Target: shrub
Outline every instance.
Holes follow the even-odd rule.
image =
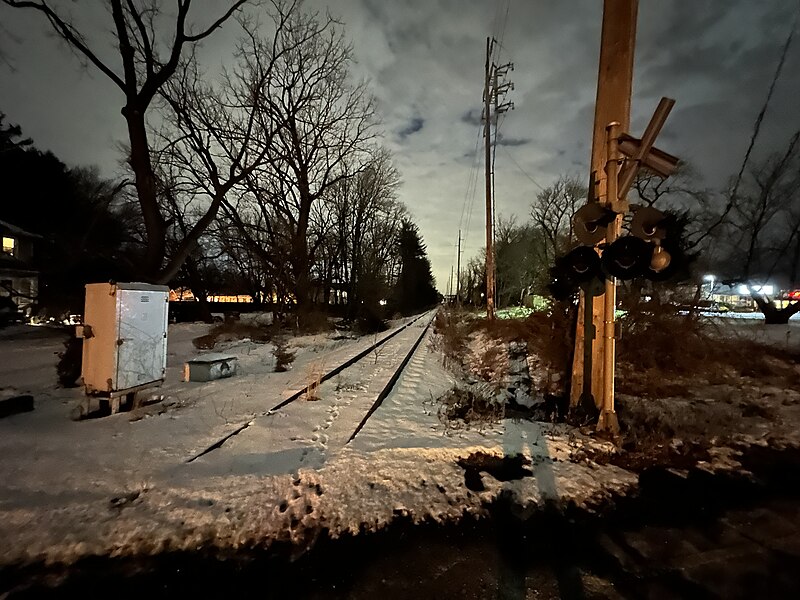
[[[469,326],[465,318],[466,314],[454,311],[448,311],[442,308],[437,312],[434,322],[434,331],[437,335],[433,345],[437,349],[441,351],[444,356],[445,366],[463,367],[467,348]]]
[[[439,420],[449,429],[468,428],[476,424],[480,429],[489,424],[497,422],[504,417],[504,405],[495,401],[491,391],[476,386],[468,387],[454,387],[443,395],[439,400],[441,405],[438,411]]]
[[[57,364],[57,376],[59,384],[63,387],[67,388],[78,387],[77,381],[81,374],[82,350],[83,340],[75,337],[74,332],[64,343],[65,350],[58,353],[59,361]]]
[[[274,341],[275,347],[272,352],[276,362],[274,370],[276,372],[284,372],[288,370],[295,357],[295,353],[288,350],[288,341],[285,336],[275,336]]]

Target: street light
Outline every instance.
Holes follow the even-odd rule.
[[[706,274],[708,275],[704,275],[703,280],[707,282],[709,282],[709,286],[708,297],[710,298],[712,295],[714,290],[714,286],[716,279],[715,275],[711,274]]]

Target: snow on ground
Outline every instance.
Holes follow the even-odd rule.
[[[200,384],[179,381],[182,362],[200,353],[190,342],[208,326],[186,323],[170,327],[167,383],[157,392],[167,399],[144,410],[77,422],[68,419],[70,406],[80,397],[80,390],[52,389],[52,370],[45,374],[41,357],[35,361],[40,379],[25,389],[36,394],[36,411],[0,420],[0,537],[6,541],[0,550],[0,562],[69,561],[91,554],[113,555],[210,544],[228,548],[287,539],[302,544],[323,526],[335,536],[385,526],[400,514],[419,520],[443,520],[481,512],[501,493],[519,495],[520,506],[539,504],[544,498],[567,497],[578,502],[633,485],[635,477],[618,468],[568,462],[579,445],[562,427],[508,420],[479,430],[452,431],[439,421],[434,400],[455,383],[454,376],[442,367],[440,355],[432,347],[430,330],[396,387],[350,445],[346,442],[394,370],[390,366],[409,349],[433,315],[425,316],[361,362],[320,386],[316,402],[301,399],[272,414],[268,409],[308,383],[311,372],[335,366],[375,341],[375,335],[347,341],[328,334],[292,340],[297,357],[290,373],[272,373],[271,345],[242,340],[228,342],[215,349],[237,355],[241,371],[233,378]],[[486,475],[484,491],[469,491],[459,460],[479,450],[497,456],[519,452],[530,458],[534,477],[502,483]],[[220,447],[190,463],[186,461],[247,422],[248,426]],[[48,338],[47,352],[61,340]]]
[[[800,313],[794,315],[787,325],[768,325],[764,323],[763,315],[759,313],[725,313],[723,316],[713,314],[711,318],[729,333],[751,339],[761,343],[780,348],[785,348],[791,350],[800,350]]]
[[[612,446],[566,426],[507,419],[478,428],[453,430],[439,420],[437,399],[458,381],[443,365],[430,329],[395,387],[351,443],[347,441],[404,354],[433,316],[428,314],[365,359],[319,387],[317,400],[301,399],[274,413],[268,410],[317,377],[391,332],[351,340],[334,333],[292,339],[290,349],[298,354],[289,373],[274,373],[273,345],[232,339],[213,349],[238,356],[240,372],[232,378],[206,383],[180,382],[183,362],[201,353],[190,340],[207,332],[207,324],[170,325],[167,380],[157,393],[166,399],[138,411],[78,422],[68,420],[70,409],[83,392],[55,388],[54,365],[62,338],[60,334],[20,331],[0,334],[0,352],[9,357],[0,366],[0,383],[35,393],[36,411],[0,420],[0,552],[0,564],[36,561],[69,562],[88,555],[123,555],[210,546],[233,550],[288,540],[302,548],[324,530],[335,536],[382,528],[400,516],[418,521],[441,521],[482,514],[498,497],[510,497],[523,515],[551,499],[591,506],[605,497],[627,492],[637,484],[633,473],[586,458],[616,452]],[[458,463],[477,451],[495,457],[523,454],[533,475],[504,482],[483,473],[481,490],[466,485],[465,470]],[[192,461],[188,460],[243,426],[247,426],[218,448]]]

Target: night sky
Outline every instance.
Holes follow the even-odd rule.
[[[470,0],[316,0],[306,2],[307,9],[328,9],[344,22],[358,62],[354,75],[370,78],[384,124],[385,143],[393,152],[403,180],[399,198],[408,206],[427,244],[440,292],[446,289],[460,226],[465,231],[464,259],[474,255],[483,244],[482,164],[474,171],[478,138],[486,37],[493,36],[503,44],[497,62],[514,62],[512,99],[517,108],[502,118],[496,160],[497,212],[526,220],[533,197],[561,174],[587,176],[599,46],[602,2],[598,0]],[[795,23],[798,0],[773,0],[769,2],[705,0],[644,0],[640,2],[634,82],[632,134],[639,135],[662,95],[678,101],[659,139],[657,146],[690,162],[709,186],[722,186],[738,170],[789,31]],[[0,46],[5,62],[0,65],[0,110],[42,149],[49,149],[70,165],[97,165],[105,176],[119,175],[125,131],[120,90],[91,68],[83,69],[80,60],[50,33],[41,14],[0,6]],[[794,39],[755,148],[756,157],[778,151],[800,126],[800,39]],[[110,20],[100,2],[52,2],[72,11],[78,23],[99,34],[93,38],[98,53],[112,61],[115,53],[109,45]],[[203,55],[211,69],[229,60],[238,29],[232,22],[204,44]],[[203,13],[218,15],[224,3],[210,0],[197,3],[196,21],[204,24]],[[475,194],[469,183],[477,175]]]

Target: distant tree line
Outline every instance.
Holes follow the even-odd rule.
[[[57,313],[73,310],[82,304],[84,283],[92,281],[123,280],[136,271],[132,251],[135,242],[134,231],[139,218],[125,198],[122,184],[102,179],[94,169],[69,168],[50,152],[43,152],[35,148],[31,140],[23,137],[19,126],[4,124],[5,114],[0,114],[0,218],[29,232],[40,235],[33,258],[33,264],[39,271],[39,294],[35,301]]]

